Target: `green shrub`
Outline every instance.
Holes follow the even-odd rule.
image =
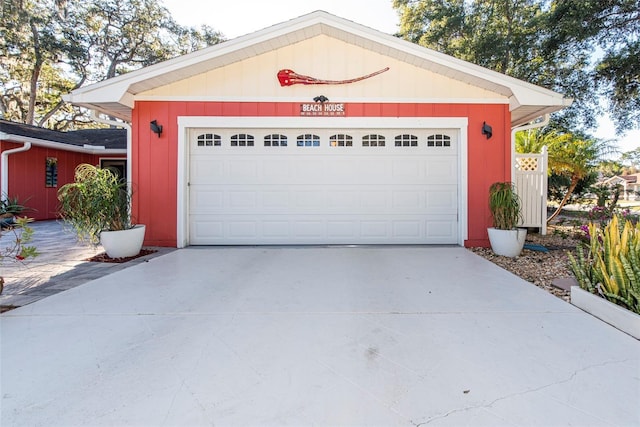
[[[615,214],[608,224],[603,228],[596,223],[589,223],[588,228],[590,238],[588,245],[584,244],[578,245],[576,257],[569,254],[570,266],[581,288],[603,297],[636,313],[640,313],[640,224],[633,225],[628,219],[622,225]]]
[[[111,231],[125,230],[133,227],[130,221],[130,216],[131,195],[128,190],[127,183],[121,180],[108,169],[104,169],[88,164],[79,164],[75,171],[75,181],[61,187],[58,191],[58,199],[60,203],[59,213],[63,220],[72,226],[80,240],[88,239],[91,243],[98,244],[100,232],[104,230]]]

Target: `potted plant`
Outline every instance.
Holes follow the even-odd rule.
[[[0,224],[1,228],[10,227],[15,224],[15,218],[21,213],[27,209],[24,205],[20,203],[19,199],[16,197],[3,196],[0,200]]]
[[[101,243],[109,257],[116,258],[135,256],[140,252],[144,240],[145,226],[133,224],[130,219],[131,197],[127,183],[119,178],[109,169],[104,169],[88,164],[79,164],[75,171],[75,181],[61,187],[58,191],[58,199],[60,203],[59,213],[62,219],[72,226],[81,241],[88,241],[93,244]]]
[[[518,228],[516,227],[522,216],[520,199],[515,190],[513,183],[509,182],[497,182],[492,184],[489,190],[489,205],[494,227],[488,228],[488,234],[492,250],[495,254],[511,257],[515,257],[519,255],[523,249],[527,232],[526,228]]]

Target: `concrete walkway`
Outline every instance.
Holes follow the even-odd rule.
[[[640,342],[460,247],[341,247],[219,248],[180,249],[0,315],[2,426],[277,426],[281,425],[350,426],[486,425],[497,426],[640,426]]]

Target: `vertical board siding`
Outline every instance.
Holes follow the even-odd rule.
[[[133,213],[137,221],[148,226],[144,244],[162,246],[177,246],[177,146],[178,134],[177,117],[184,116],[263,116],[295,117],[299,115],[299,103],[285,102],[188,102],[137,101],[133,113],[133,126],[132,139],[133,149],[132,180],[135,188]],[[488,246],[488,241],[486,228],[491,226],[488,205],[488,189],[493,182],[511,180],[510,115],[507,104],[431,104],[409,103],[346,103],[347,117],[468,117],[468,238],[464,246]],[[149,130],[150,120],[156,120],[164,127],[160,139]],[[482,125],[485,121],[493,127],[493,137],[488,140],[481,133]]]
[[[8,164],[10,175],[8,190],[10,197],[17,197],[26,206],[31,209],[24,213],[35,220],[45,220],[57,218],[58,203],[57,196],[58,189],[67,183],[73,182],[75,169],[77,165],[82,163],[99,164],[100,156],[36,146],[32,146],[30,150],[9,155]],[[57,158],[57,166],[58,172],[57,187],[45,187],[45,164],[48,157]],[[22,146],[22,144],[17,144],[1,142],[0,146],[2,151]],[[124,157],[126,156],[110,155],[110,158]]]

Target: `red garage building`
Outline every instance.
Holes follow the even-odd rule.
[[[488,189],[493,182],[512,179],[512,130],[566,106],[571,102],[557,93],[430,50],[324,12],[318,11],[215,46],[73,91],[66,100],[131,123],[131,181],[135,182],[134,216],[147,226],[146,244],[172,246],[230,244],[428,244],[486,245],[490,219],[487,205]]]

